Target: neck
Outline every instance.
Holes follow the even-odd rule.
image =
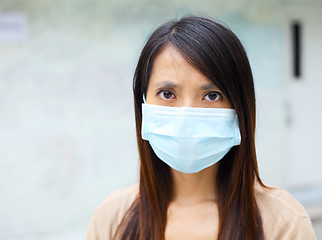
[[[179,202],[183,202],[190,203],[208,201],[216,201],[216,193],[215,189],[216,185],[216,179],[218,164],[209,167],[197,173],[183,173],[172,169],[173,185],[173,196],[172,201]]]

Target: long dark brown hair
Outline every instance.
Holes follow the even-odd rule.
[[[118,229],[117,235],[122,239],[161,240],[165,238],[165,232],[167,216],[167,208],[172,194],[172,178],[170,168],[156,156],[148,142],[141,139],[141,124],[142,118],[141,105],[146,94],[150,75],[153,67],[153,63],[158,53],[166,46],[171,46],[178,50],[186,60],[218,86],[221,91],[227,96],[237,113],[241,135],[241,144],[232,148],[228,154],[220,161],[216,181],[216,189],[218,196],[219,224],[218,240],[235,240],[239,239],[250,240],[264,239],[260,214],[254,197],[254,185],[256,181],[263,185],[259,177],[255,149],[254,137],[255,129],[255,99],[253,79],[248,59],[242,45],[233,32],[223,25],[206,18],[191,16],[177,21],[167,22],[154,31],[146,43],[141,53],[134,76],[133,86],[135,105],[137,140],[141,163],[140,168],[140,179],[139,196],[125,215]]]

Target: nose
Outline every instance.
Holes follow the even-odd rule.
[[[198,107],[198,104],[193,98],[189,97],[184,97],[181,102],[180,100],[178,103],[178,107]]]

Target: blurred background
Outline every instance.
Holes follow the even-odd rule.
[[[237,34],[247,51],[253,71],[257,98],[257,126],[256,141],[260,173],[264,182],[287,189],[304,205],[311,216],[318,239],[322,239],[322,158],[320,152],[322,129],[322,26],[322,0],[242,0],[236,1],[214,0],[138,0],[134,1],[126,0],[0,0],[0,240],[84,240],[91,215],[98,204],[113,191],[138,182],[138,156],[136,142],[132,90],[132,77],[139,54],[149,34],[163,22],[190,14],[195,14],[210,17],[226,24]]]

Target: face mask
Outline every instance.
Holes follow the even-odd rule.
[[[238,123],[237,115],[234,109],[216,108],[173,107],[154,105],[144,103],[142,106],[142,138],[148,141],[157,156],[172,168],[183,173],[196,173],[214,164],[223,158],[233,146],[240,144],[241,138]]]

